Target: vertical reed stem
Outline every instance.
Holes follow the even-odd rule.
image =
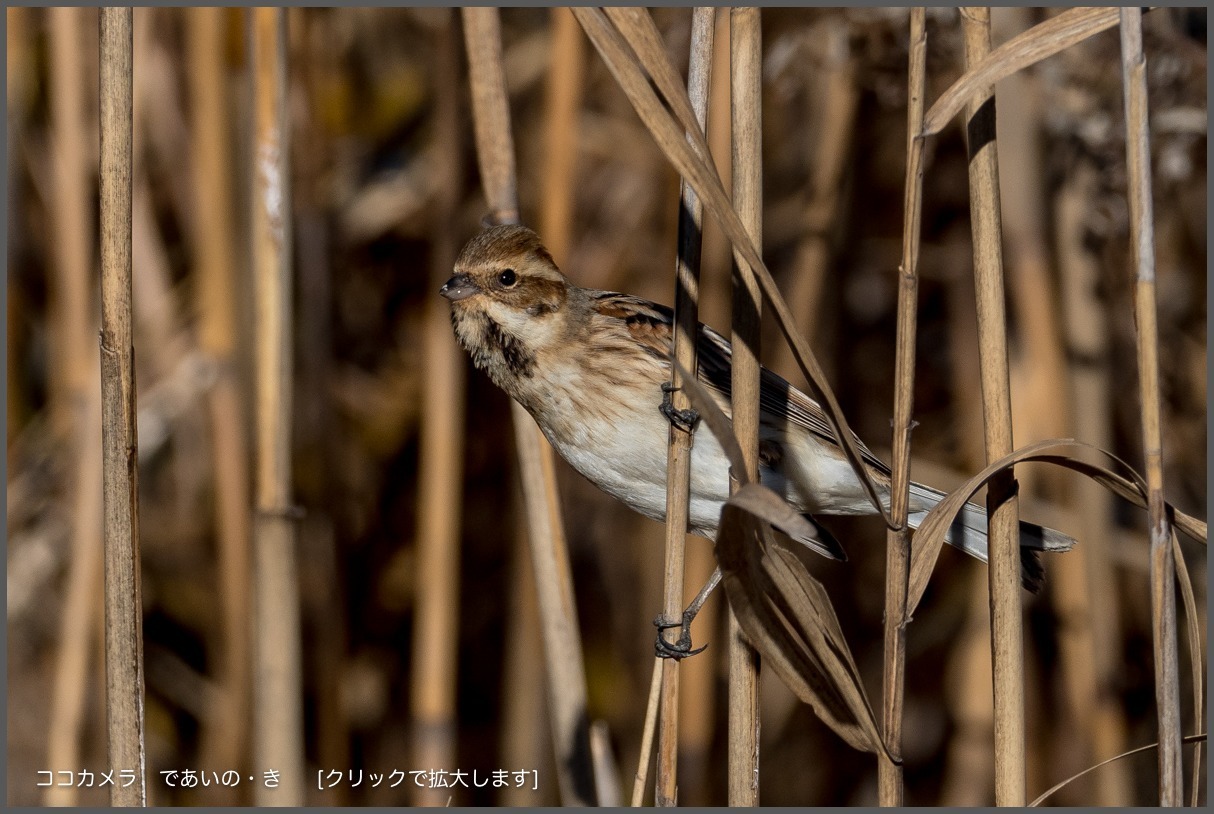
[[[1138,7],[1120,9],[1120,22],[1132,255],[1136,274],[1135,301],[1142,431],[1148,498],[1149,533],[1151,546],[1151,596],[1159,750],[1158,754],[1160,806],[1182,806],[1182,771],[1174,567],[1170,528],[1164,504],[1160,391],[1155,280],[1154,237],[1145,59],[1142,46],[1141,11]]]
[[[578,117],[583,90],[585,40],[576,19],[568,8],[553,7],[551,11],[553,30],[552,60],[547,87],[545,137],[547,144],[543,193],[539,222],[546,245],[555,258],[568,258],[575,197],[575,167],[578,154]]]
[[[925,8],[914,7],[910,14],[907,143],[902,263],[899,270],[891,476],[891,519],[900,529],[887,531],[884,637],[884,686],[883,729],[887,750],[895,759],[901,756],[906,647],[906,611],[910,552],[907,519],[909,507],[911,417],[913,409],[915,349],[917,328],[917,268],[919,251],[923,172],[923,139],[916,137],[922,126],[925,98],[926,49]],[[881,806],[902,806],[905,798],[901,766],[882,755],[878,761],[879,799]]]
[[[415,630],[413,640],[411,696],[413,759],[415,766],[453,770],[457,768],[455,746],[458,624],[460,615],[459,554],[463,446],[464,358],[451,332],[447,303],[436,295],[426,301],[423,357],[427,360],[428,382],[422,404]],[[450,274],[457,253],[452,232],[460,178],[459,63],[454,10],[436,37],[438,83],[435,117],[436,139],[442,146],[435,169],[438,198],[433,211],[430,288],[436,291]],[[450,796],[448,789],[414,788],[414,805],[442,805]]]
[[[245,399],[237,375],[236,258],[228,110],[223,53],[226,10],[219,8],[194,8],[187,11],[186,29],[193,126],[191,153],[195,198],[194,255],[199,324],[199,349],[212,359],[218,376],[207,397],[211,423],[219,584],[223,640],[223,661],[218,670],[224,700],[210,734],[215,764],[229,768],[245,765],[250,701],[250,570],[249,453],[245,431]]]
[[[110,789],[112,806],[143,806],[147,803],[144,733],[144,695],[137,487],[136,395],[131,313],[132,109],[132,8],[102,8],[100,15],[100,202],[102,297],[101,361],[107,701],[109,764],[114,769],[135,771],[137,780],[128,786],[118,783]]]
[[[761,105],[761,62],[760,13],[758,8],[732,8],[730,13],[731,35],[731,111],[733,135],[732,187],[735,207],[756,248],[762,247]],[[753,271],[735,250],[735,273],[732,297],[732,420],[751,479],[758,481],[758,447],[760,368],[759,362],[761,293]],[[729,764],[728,801],[730,806],[757,806],[759,802],[759,712],[758,701],[759,655],[745,639],[735,616],[729,613]],[[731,479],[731,489],[737,489],[737,483]]]
[[[94,381],[83,348],[93,346],[89,328],[94,326],[90,306],[92,264],[91,241],[92,237],[91,208],[88,194],[90,169],[84,94],[87,80],[83,65],[85,41],[83,27],[85,11],[62,7],[49,9],[51,60],[50,66],[53,166],[56,238],[51,242],[56,267],[50,301],[56,329],[49,334],[51,356],[51,417],[56,434],[70,433],[77,422],[77,413]]]
[[[586,688],[571,571],[563,531],[552,450],[524,408],[512,401],[511,408],[529,531],[529,540],[540,608],[558,778],[562,805],[593,805],[596,801],[586,705]],[[475,137],[483,187],[494,222],[517,223],[519,216],[513,147],[501,49],[500,20],[496,8],[475,7],[462,9],[471,83]]]
[[[1013,447],[1007,343],[994,103],[993,88],[966,106],[971,210],[986,454],[988,463],[1011,452]],[[1022,615],[1020,596],[1019,527],[1014,475],[1009,471],[991,480],[988,487],[989,584],[991,608],[993,683],[995,718],[995,790],[997,806],[1019,806],[1025,804],[1025,747]],[[968,69],[990,51],[990,8],[966,7],[961,10],[965,40],[965,61]]]
[[[253,92],[255,139],[253,209],[253,265],[256,282],[256,392],[257,446],[255,549],[255,603],[256,640],[254,734],[255,759],[258,767],[280,771],[279,787],[256,786],[255,805],[297,806],[304,804],[304,780],[299,587],[296,554],[296,511],[292,502],[291,461],[293,364],[292,359],[292,278],[286,99],[286,13],[282,8],[253,9]]]
[[[1073,391],[1073,417],[1082,416],[1080,439],[1106,449],[1112,449],[1110,410],[1112,387],[1108,358],[1109,338],[1105,306],[1090,294],[1098,289],[1101,270],[1093,254],[1084,247],[1087,209],[1097,197],[1097,173],[1089,163],[1074,169],[1054,200],[1056,252],[1059,262],[1067,347],[1072,360],[1070,375]],[[1061,561],[1080,553],[1086,568],[1089,623],[1091,627],[1090,656],[1095,683],[1092,693],[1091,733],[1093,755],[1101,758],[1127,751],[1126,713],[1118,692],[1122,660],[1121,610],[1116,571],[1108,545],[1089,545],[1058,560],[1059,569],[1071,568]],[[1073,501],[1086,535],[1093,540],[1112,540],[1114,496],[1096,481],[1084,477],[1074,486]],[[1096,795],[1089,801],[1099,806],[1126,806],[1132,802],[1131,777],[1118,766],[1110,763],[1092,774]]]
[[[91,300],[92,231],[86,134],[90,130],[85,118],[84,24],[88,10],[58,7],[49,9],[51,131],[53,186],[54,239],[48,308],[50,354],[52,362],[49,411],[53,433],[68,435],[75,463],[72,484],[75,491],[71,517],[71,556],[60,625],[48,735],[47,765],[72,769],[78,766],[95,646],[95,629],[90,623],[102,598],[102,440],[98,358],[92,351],[98,326],[96,304]],[[79,793],[74,786],[47,786],[42,802],[49,806],[75,805]]]
[[[703,217],[702,205],[694,191],[684,182],[681,187],[675,286],[673,356],[683,368],[694,373],[697,361],[699,280]],[[669,428],[667,469],[664,591],[663,616],[672,622],[679,618],[684,604],[684,547],[689,516],[692,429],[672,423]],[[677,659],[660,659],[661,691],[655,805],[672,806],[677,804],[677,787],[679,663]],[[696,7],[693,11],[688,80],[688,92],[700,129],[705,129],[711,71],[715,11],[710,7]],[[671,401],[676,410],[690,410],[691,402],[682,390],[683,380],[677,368],[673,368]],[[678,636],[677,628],[659,635]]]
[[[569,256],[575,194],[579,114],[583,88],[585,42],[575,18],[569,8],[553,7],[550,13],[553,29],[552,60],[548,70],[545,131],[547,160],[540,214],[540,230],[553,256],[562,259]],[[525,530],[512,543],[511,609],[508,624],[503,706],[502,755],[510,762],[538,763],[548,752],[545,715],[539,615],[535,593],[535,576],[526,558]],[[529,789],[504,788],[498,802],[507,806],[544,804],[545,798],[537,798]]]

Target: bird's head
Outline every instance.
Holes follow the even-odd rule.
[[[565,329],[565,309],[572,286],[561,272],[535,232],[523,226],[506,225],[487,228],[471,239],[461,251],[455,263],[454,274],[440,289],[440,293],[451,302],[453,326],[460,343],[471,355],[476,365],[505,387],[504,379],[533,376],[537,354],[560,343]]]

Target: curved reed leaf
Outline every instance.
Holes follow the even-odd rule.
[[[1106,765],[1122,759],[1158,748],[1158,743],[1152,743],[1120,754],[1100,762],[1060,782],[1052,787],[1028,804],[1029,807],[1037,807],[1048,798],[1072,782]],[[1204,733],[1183,737],[1184,744],[1199,744],[1206,741],[1208,736]]]
[[[1103,449],[1070,439],[1048,439],[1024,447],[992,463],[950,494],[931,510],[914,536],[912,544],[912,559],[906,619],[910,619],[921,598],[934,567],[946,533],[957,513],[979,488],[996,473],[1018,463],[1033,462],[1049,463],[1079,472],[1140,507],[1146,507],[1146,485],[1141,476],[1126,463]],[[1168,517],[1176,528],[1199,542],[1206,543],[1207,524],[1182,512],[1167,504]],[[1084,461],[1078,457],[1081,452],[1096,453],[1111,461],[1116,469]]]
[[[939,133],[954,116],[959,113],[973,96],[1004,78],[1034,64],[1117,24],[1119,11],[1115,8],[1077,8],[1068,10],[1051,19],[1033,27],[995,49],[963,75],[938,98],[926,115],[920,135],[924,137]]]

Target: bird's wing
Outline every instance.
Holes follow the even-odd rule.
[[[593,296],[599,313],[622,321],[631,337],[653,356],[662,358],[668,365],[673,341],[673,310],[668,307],[628,295],[611,292],[600,292]],[[820,438],[838,446],[837,437],[820,405],[776,374],[763,367],[760,384],[760,408],[772,422],[782,418]],[[712,328],[701,324],[697,346],[698,358],[698,378],[719,396],[718,402],[728,417],[731,389],[731,371],[732,349],[728,340]],[[889,466],[872,453],[853,432],[853,438],[865,463],[881,474],[889,475]]]
[[[760,377],[760,408],[770,421],[783,419],[838,447],[837,436],[821,406],[814,400],[768,369],[762,367]],[[721,334],[706,326],[701,326],[699,350],[699,376],[728,400],[731,390],[731,345]],[[853,432],[852,436],[866,464],[882,474],[889,474],[889,467],[869,450]]]

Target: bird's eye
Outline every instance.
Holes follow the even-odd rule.
[[[502,287],[509,288],[514,286],[517,281],[517,276],[514,270],[509,268],[502,271],[498,276],[498,281]]]

